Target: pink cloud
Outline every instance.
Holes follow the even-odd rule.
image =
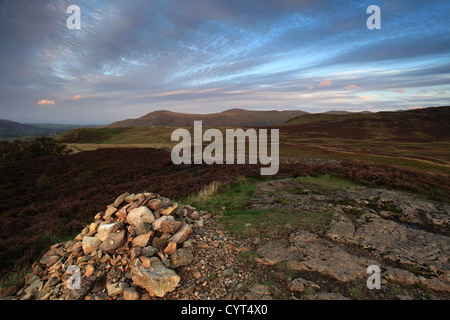
[[[319,86],[330,86],[331,82],[329,79],[327,79],[319,83]]]
[[[437,94],[447,94],[447,92],[446,91],[442,91]]]
[[[77,100],[82,98],[83,97],[79,94],[77,94],[72,98],[76,100]]]
[[[367,109],[371,109],[374,107],[370,105],[366,105],[365,108]]]
[[[424,107],[418,106],[412,106],[407,109],[413,110],[416,109],[421,109]]]
[[[310,90],[314,89],[314,86],[310,85],[311,86],[308,86],[309,91]]]
[[[40,100],[39,102],[38,100],[38,105],[55,105],[55,101],[49,100]]]
[[[360,87],[352,84],[345,87],[347,89],[356,89]]]
[[[404,93],[404,90],[400,89],[396,89],[398,90],[392,90],[395,91],[393,92]]]

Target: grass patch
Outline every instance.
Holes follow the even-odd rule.
[[[358,186],[359,185],[349,180],[342,179],[333,177],[327,174],[326,174],[315,177],[306,176],[308,177],[298,177],[294,179],[294,182],[318,185],[324,188],[329,189],[336,190],[341,188]]]

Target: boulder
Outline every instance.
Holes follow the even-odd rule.
[[[150,260],[151,268],[145,268],[142,264],[139,259],[136,259],[131,268],[132,277],[133,283],[147,290],[150,296],[162,297],[169,292],[172,292],[178,285],[180,278],[175,271],[165,267],[159,258],[153,256]]]
[[[190,226],[187,223],[183,222],[178,231],[171,237],[168,240],[169,244],[171,242],[175,242],[178,244],[182,243],[187,240],[187,239],[192,232],[192,230]]]
[[[152,230],[151,232],[150,230],[148,233],[141,235],[133,239],[132,244],[135,246],[142,247],[146,247],[148,243],[150,238],[153,234]]]
[[[103,252],[112,253],[118,248],[123,245],[125,236],[125,230],[120,230],[120,231],[112,233],[106,238],[98,248],[99,249],[103,251]]]
[[[149,208],[145,206],[140,206],[142,207],[135,208],[131,210],[128,214],[126,219],[127,223],[135,227],[140,223],[145,222],[152,223],[155,219],[155,218],[152,212]]]
[[[181,248],[176,250],[170,255],[171,267],[172,268],[177,268],[183,266],[185,266],[191,263],[193,259],[193,255],[191,249],[189,248]]]
[[[175,221],[173,216],[162,216],[159,218],[154,220],[152,223],[153,230],[158,231],[159,231],[163,222]]]
[[[98,228],[96,236],[99,239],[103,242],[109,235],[117,224],[117,222],[112,222],[114,223],[105,224],[101,224]]]
[[[98,237],[92,237],[84,236],[82,242],[82,246],[84,254],[89,254],[94,251],[98,249],[102,242]]]
[[[107,290],[108,296],[112,297],[116,297],[117,296],[122,295],[125,288],[129,287],[129,285],[125,282],[118,282],[116,283],[112,283],[107,285]]]

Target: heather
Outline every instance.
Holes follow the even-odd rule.
[[[254,177],[261,180],[259,166],[241,165],[185,165],[177,166],[172,163],[169,152],[156,149],[122,149],[118,148],[88,151],[70,155],[53,155],[1,164],[0,172],[0,274],[4,275],[18,271],[30,265],[50,244],[73,238],[86,223],[98,212],[102,210],[118,196],[123,193],[155,192],[172,199],[185,199],[190,195],[201,190],[212,182],[217,181],[224,185],[233,183],[239,177]],[[359,184],[413,192],[428,198],[448,202],[450,187],[447,177],[399,168],[356,161],[320,161],[281,164],[279,172],[276,177],[318,176],[327,174],[333,177],[348,179]]]

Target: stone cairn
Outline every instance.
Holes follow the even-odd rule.
[[[190,236],[194,229],[203,227],[203,212],[198,212],[192,207],[179,205],[157,194],[144,192],[139,194],[123,193],[106,210],[95,215],[95,221],[86,226],[73,240],[53,245],[32,268],[32,272],[25,277],[25,286],[15,294],[23,300],[36,299],[40,300],[67,299],[113,299],[136,300],[152,297],[164,297],[166,293],[176,290],[181,278],[176,272],[177,268],[189,265],[193,259]]]

